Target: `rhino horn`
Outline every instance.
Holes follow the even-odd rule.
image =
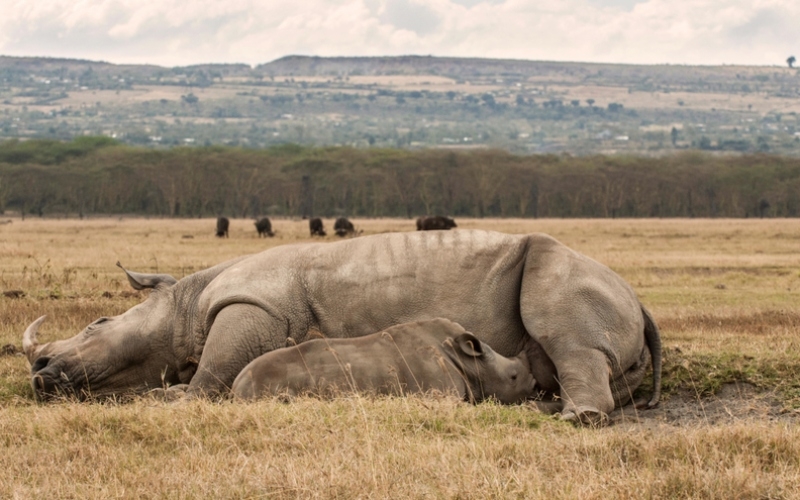
[[[37,335],[38,329],[42,322],[45,320],[46,316],[42,316],[28,326],[23,335],[22,343],[23,351],[31,364],[35,361],[41,348],[41,347],[37,339]]]
[[[119,261],[115,264],[125,272],[131,286],[137,290],[141,290],[151,288],[155,288],[159,285],[165,284],[163,285],[171,286],[177,283],[177,280],[172,276],[165,274],[148,274],[129,271],[122,266]]]

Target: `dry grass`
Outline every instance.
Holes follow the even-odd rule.
[[[294,498],[298,497],[573,498],[795,498],[800,488],[800,439],[795,408],[800,407],[800,388],[797,298],[800,291],[800,220],[458,220],[460,228],[487,228],[516,233],[543,231],[612,267],[633,285],[662,328],[666,349],[665,384],[668,410],[689,392],[706,419],[642,415],[643,422],[598,429],[577,429],[522,406],[467,405],[448,399],[346,397],[332,401],[301,398],[289,404],[269,400],[251,404],[195,402],[175,406],[145,399],[126,404],[34,404],[27,383],[28,362],[22,357],[0,356],[0,467],[0,498],[48,496],[59,498]],[[167,272],[179,277],[226,259],[281,244],[309,240],[306,221],[274,220],[276,239],[257,239],[252,221],[233,219],[230,239],[213,238],[214,220],[113,219],[83,220],[28,220],[0,226],[0,290],[22,289],[25,298],[0,297],[0,343],[20,344],[21,331],[38,315],[50,315],[41,332],[44,340],[68,337],[99,316],[118,313],[141,301],[144,295],[129,292],[123,275],[113,264],[118,260],[133,270]],[[714,405],[710,396],[734,380],[771,395],[769,413],[755,399]],[[354,220],[364,234],[414,229],[413,220]],[[731,415],[721,424],[711,425],[710,411]]]
[[[199,402],[174,407],[145,401],[123,406],[58,405],[6,409],[0,420],[1,442],[7,451],[0,458],[5,473],[0,478],[0,496],[26,498],[46,495],[59,498],[532,498],[789,498],[800,485],[800,433],[796,426],[757,424],[712,428],[673,429],[581,430],[543,417],[523,407],[504,407],[488,404],[472,407],[449,400],[351,398],[325,402],[304,398],[289,405],[270,400],[252,404],[211,404]]]

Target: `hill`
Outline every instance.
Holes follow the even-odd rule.
[[[117,65],[105,62],[46,58],[19,58],[0,56],[0,139],[71,138],[84,135],[106,135],[128,143],[161,147],[173,145],[224,144],[263,147],[289,142],[311,145],[468,148],[495,147],[518,153],[565,152],[574,154],[619,153],[662,155],[675,150],[693,148],[722,152],[770,152],[793,155],[800,153],[800,134],[797,122],[800,100],[797,70],[783,67],[635,65],[416,56],[386,57],[331,57],[289,56],[254,67],[243,64],[210,64],[168,68],[150,65]]]

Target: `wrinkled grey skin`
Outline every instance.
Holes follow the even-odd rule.
[[[233,382],[232,391],[235,396],[249,400],[272,395],[299,395],[303,394],[334,395],[342,391],[397,395],[432,392],[456,395],[470,402],[479,402],[491,396],[503,403],[521,403],[534,395],[535,383],[524,352],[512,359],[500,356],[459,325],[446,319],[437,319],[401,324],[364,337],[341,339],[315,339],[290,347],[274,350],[260,356],[247,365]]]
[[[332,243],[310,243],[279,246],[254,255],[232,260],[176,281],[169,276],[127,273],[133,287],[154,289],[147,301],[116,317],[98,320],[73,338],[39,346],[35,338],[40,319],[24,332],[23,347],[32,365],[32,383],[38,398],[62,391],[103,396],[180,384],[169,390],[211,395],[226,392],[243,367],[263,353],[305,340],[310,330],[322,331],[327,337],[360,337],[402,323],[444,316],[462,325],[503,356],[512,357],[525,350],[539,389],[561,396],[559,401],[541,405],[548,411],[561,411],[564,418],[592,421],[631,399],[631,393],[642,382],[651,352],[654,366],[654,391],[647,406],[654,406],[660,397],[661,351],[659,331],[629,285],[610,269],[543,234],[515,235],[475,230],[384,233]]]

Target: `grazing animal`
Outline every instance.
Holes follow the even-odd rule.
[[[543,234],[513,235],[488,231],[464,230],[437,233],[423,232],[386,233],[328,243],[309,243],[277,246],[257,254],[237,258],[177,280],[168,275],[125,272],[134,289],[153,289],[144,302],[119,315],[100,318],[72,338],[39,344],[35,337],[44,316],[33,322],[23,334],[23,349],[31,365],[31,383],[38,400],[62,393],[100,397],[141,392],[170,385],[164,395],[213,395],[227,392],[241,370],[253,359],[290,341],[300,343],[308,339],[309,331],[325,332],[330,337],[362,337],[400,323],[443,317],[457,322],[502,356],[513,357],[524,351],[539,391],[560,396],[557,401],[539,404],[546,411],[560,411],[564,419],[599,422],[616,406],[627,403],[642,380],[652,357],[654,390],[647,406],[658,404],[661,380],[661,347],[659,329],[630,286],[612,270]]]
[[[417,230],[448,230],[452,228],[456,228],[457,226],[456,222],[452,218],[438,215],[436,216],[419,217],[416,222]]]
[[[225,217],[218,217],[216,224],[216,237],[228,237],[229,219]]]
[[[309,228],[311,236],[326,236],[326,232],[325,232],[322,220],[319,218],[310,218],[309,221]]]
[[[394,395],[431,392],[452,393],[470,402],[479,402],[491,396],[508,404],[522,402],[534,395],[535,383],[524,352],[512,359],[499,355],[458,324],[443,318],[394,325],[380,332],[356,338],[342,338],[310,340],[295,346],[274,350],[260,356],[248,364],[233,382],[232,391],[235,396],[250,399],[271,395],[300,395],[304,394],[333,395],[342,392],[363,392]]]
[[[262,237],[273,237],[275,233],[272,230],[271,222],[269,218],[263,217],[254,223],[258,233],[259,238]]]
[[[351,221],[344,217],[340,217],[336,219],[334,226],[334,231],[337,236],[342,237],[355,234],[355,230],[354,226]]]

